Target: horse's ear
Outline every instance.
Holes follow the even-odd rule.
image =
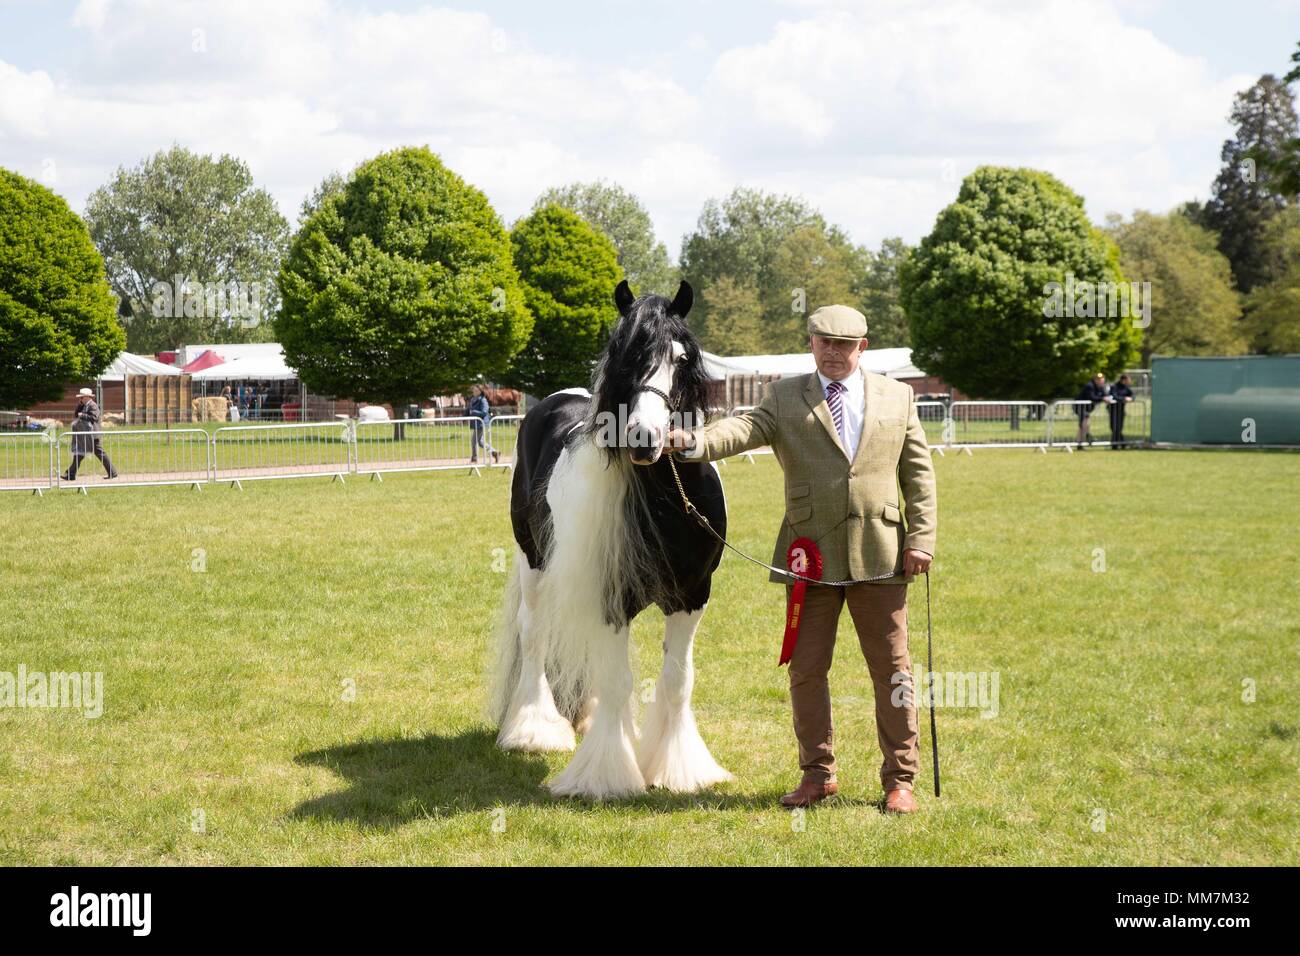
[[[685,319],[693,304],[693,291],[688,282],[682,280],[669,310],[681,319]]]
[[[621,316],[626,317],[630,308],[634,302],[635,298],[629,286],[628,282],[624,278],[617,286],[614,293],[614,300],[619,312]]]

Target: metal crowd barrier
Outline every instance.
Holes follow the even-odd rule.
[[[489,420],[486,433],[488,444],[499,452],[500,460],[492,464],[500,467],[513,468],[519,433],[524,416],[520,414],[498,416]]]
[[[59,487],[75,487],[83,493],[90,487],[186,484],[198,486],[208,482],[211,476],[211,451],[208,432],[199,428],[176,429],[150,428],[132,430],[115,428],[97,432],[63,431],[56,442],[55,479]],[[117,472],[117,477],[110,479],[93,450],[96,441]],[[65,478],[77,454],[80,458],[75,479]]]
[[[1083,444],[1106,446],[1115,445],[1111,415],[1112,404],[1100,403],[1095,405],[1089,400],[1060,400],[1052,403],[1050,412],[1051,430],[1051,446],[1073,451],[1080,442],[1081,410],[1088,409],[1088,422]],[[1143,445],[1149,441],[1150,434],[1147,401],[1138,399],[1124,405],[1124,418],[1122,429],[1124,444]]]
[[[55,436],[52,430],[7,434],[0,433],[0,490],[29,490],[39,495],[46,489],[54,487],[55,479]]]
[[[956,448],[969,452],[970,447],[1033,447],[1045,452],[1051,443],[1050,416],[1047,403],[1040,401],[953,401],[949,407],[948,421],[944,425],[945,439],[944,446]]]
[[[228,481],[237,486],[243,481],[276,478],[296,478],[328,475],[339,481],[355,471],[353,456],[354,438],[352,420],[334,422],[220,426],[211,435],[213,481]]]
[[[385,472],[458,469],[493,465],[491,457],[483,447],[476,448],[475,425],[481,425],[481,420],[472,416],[408,419],[354,422],[355,473],[378,477]],[[484,431],[484,440],[490,445],[494,444]]]
[[[115,428],[93,433],[62,431],[0,433],[0,490],[29,490],[39,494],[49,488],[72,487],[84,492],[91,487],[191,484],[198,487],[211,481],[228,481],[237,486],[244,480],[324,476],[344,481],[346,475],[467,468],[477,475],[480,467],[513,467],[522,415],[505,415],[491,419],[482,430],[483,442],[500,453],[497,461],[480,445],[475,456],[476,417],[465,416],[450,418],[219,426],[212,433],[200,428]],[[1007,401],[918,402],[915,407],[932,449],[943,455],[945,448],[969,452],[974,447],[1074,448],[1078,442],[1079,409],[1092,403],[1076,399],[1054,402]],[[1149,442],[1149,403],[1139,399],[1125,405],[1124,436],[1128,444],[1143,445]],[[1109,405],[1097,404],[1089,414],[1093,445],[1113,445]],[[120,476],[110,480],[92,450],[96,438]],[[76,448],[84,450],[75,480],[64,479]],[[772,454],[766,446],[743,454],[752,463],[757,454]],[[736,406],[729,414],[742,414],[755,406]]]

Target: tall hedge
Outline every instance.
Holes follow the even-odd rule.
[[[317,393],[400,405],[462,387],[478,379],[500,377],[528,338],[533,323],[512,260],[508,232],[482,192],[463,181],[426,148],[403,148],[381,155],[357,167],[341,189],[326,196],[299,228],[278,278],[283,307],[274,325],[289,364],[297,368],[306,387]]]
[[[96,378],[125,346],[125,334],[117,318],[102,258],[90,239],[86,226],[60,196],[38,183],[0,167],[0,409],[19,408],[60,398],[67,384]]]
[[[511,234],[514,262],[523,283],[525,300],[535,322],[528,343],[516,356],[506,381],[540,397],[562,388],[589,385],[594,363],[618,315],[612,297],[620,275],[616,250],[612,242],[571,211],[553,203],[540,208],[515,224]]]

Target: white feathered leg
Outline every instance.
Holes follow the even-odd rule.
[[[715,761],[699,733],[690,704],[694,677],[692,655],[694,635],[704,612],[702,608],[695,612],[680,612],[669,615],[666,620],[663,670],[644,721],[638,749],[639,765],[647,785],[678,792],[693,792],[713,784],[731,779],[731,775]]]
[[[596,635],[590,649],[592,682],[598,699],[590,727],[569,764],[548,785],[553,794],[601,800],[644,793],[645,784],[637,762],[634,747],[635,730],[632,706],[632,673],[629,657],[629,628]]]
[[[547,651],[545,630],[534,622],[540,578],[544,572],[528,567],[526,558],[521,551],[515,555],[521,577],[521,599],[519,609],[519,678],[498,735],[498,745],[506,750],[541,751],[572,751],[576,742],[573,726],[557,710],[545,670]]]

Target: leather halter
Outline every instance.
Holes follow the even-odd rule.
[[[655,394],[663,400],[670,414],[676,411],[674,404],[668,394],[654,386],[648,385],[642,385],[633,390],[632,395],[634,397],[641,392],[649,392]]]

